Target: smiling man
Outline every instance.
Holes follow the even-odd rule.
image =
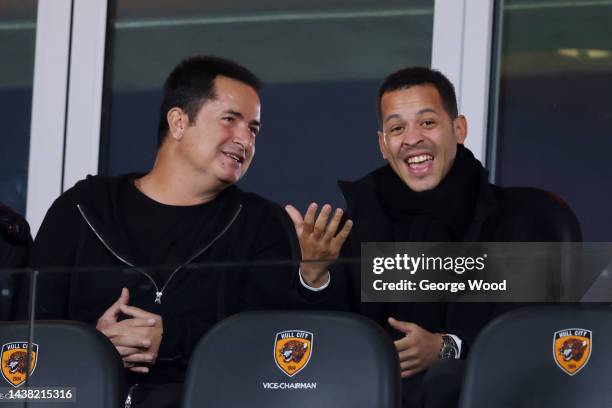
[[[179,406],[180,389],[191,352],[204,333],[221,318],[243,310],[286,307],[287,294],[297,280],[297,271],[292,268],[197,268],[190,265],[214,262],[240,262],[291,259],[293,231],[281,208],[252,193],[243,192],[234,185],[245,175],[253,159],[260,126],[259,80],[248,70],[230,61],[213,57],[193,57],[180,63],[166,79],[160,111],[157,156],[152,168],[147,174],[131,174],[115,177],[88,177],[60,196],[49,210],[34,243],[31,265],[37,267],[79,267],[66,273],[41,273],[36,317],[40,319],[59,318],[91,322],[112,341],[121,356],[127,372],[131,406],[156,407]]]
[[[571,210],[541,190],[520,188],[502,188],[489,183],[487,171],[463,144],[467,135],[467,119],[458,113],[454,87],[444,75],[428,68],[412,67],[395,72],[384,79],[378,91],[379,149],[387,164],[356,181],[339,183],[346,201],[345,223],[338,235],[334,235],[341,222],[342,210],[336,210],[330,221],[331,206],[323,206],[318,216],[316,202],[310,205],[304,217],[291,205],[286,208],[294,223],[301,246],[302,258],[319,261],[302,264],[301,270],[304,281],[319,288],[326,297],[320,304],[321,308],[342,309],[361,313],[375,320],[393,336],[400,361],[404,390],[404,407],[452,407],[457,405],[464,359],[478,331],[500,311],[496,304],[401,303],[361,303],[360,268],[358,264],[332,263],[339,253],[344,258],[359,258],[362,242],[446,242],[477,241],[486,242],[555,241],[559,239],[550,226],[550,220],[570,219],[580,231]],[[350,230],[349,238],[341,245]]]
[[[391,83],[390,90],[379,95],[380,117],[382,124],[378,135],[380,150],[392,169],[413,192],[422,192],[436,188],[449,172],[456,157],[458,144],[463,144],[466,137],[467,127],[465,117],[458,115],[455,107],[444,101],[442,93],[449,93],[449,89],[440,91],[435,85],[425,83],[395,90]]]

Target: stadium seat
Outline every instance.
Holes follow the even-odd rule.
[[[468,358],[460,406],[464,408],[545,407],[563,408],[580,406],[599,407],[612,405],[612,388],[608,385],[612,374],[612,350],[608,347],[612,334],[612,312],[609,308],[555,305],[520,309],[502,316],[487,326],[477,339]]]
[[[75,408],[81,407],[94,408],[111,408],[123,406],[125,395],[123,387],[124,382],[122,365],[120,357],[108,339],[92,327],[82,323],[63,321],[36,321],[32,345],[32,355],[33,367],[27,386],[31,387],[51,389],[51,393],[42,398],[42,394],[38,393],[38,400],[31,400],[30,405],[26,405],[22,402],[13,402],[2,401],[2,407],[45,406]],[[25,389],[25,350],[27,350],[28,332],[28,322],[2,322],[0,326],[0,343],[2,347],[2,385],[3,393]],[[49,396],[54,397],[52,389],[65,389],[69,386],[76,401],[64,402],[59,399],[49,400]],[[55,396],[68,396],[66,390],[62,395],[58,392]]]
[[[326,407],[376,408],[399,407],[401,402],[399,361],[392,340],[384,331],[372,322],[360,316],[347,313],[317,312],[312,311],[290,312],[271,311],[239,314],[220,322],[199,343],[192,356],[186,381],[183,407],[283,407],[301,408]]]
[[[538,208],[538,217],[534,218],[530,226],[544,241],[557,243],[554,256],[559,262],[550,265],[546,268],[547,276],[550,286],[549,300],[556,300],[561,299],[579,301],[586,283],[582,281],[583,276],[575,272],[581,265],[579,245],[570,243],[577,243],[582,242],[582,234],[579,222],[570,206],[558,196],[550,192],[530,187],[507,187],[508,194],[525,203],[528,208]],[[547,199],[543,200],[541,195],[545,195]],[[543,244],[541,250],[547,247]]]

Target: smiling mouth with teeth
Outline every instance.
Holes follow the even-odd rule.
[[[244,159],[243,158],[236,155],[232,153],[224,153],[226,156],[232,159],[238,163],[243,163]]]
[[[432,161],[433,160],[433,156],[425,154],[425,155],[414,156],[409,158],[408,157],[407,163],[410,164],[419,164],[424,163],[428,161]]]

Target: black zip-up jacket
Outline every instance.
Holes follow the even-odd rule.
[[[119,218],[121,198],[134,176],[126,175],[112,178],[95,176],[79,182],[55,201],[48,211],[34,243],[30,263],[32,267],[41,268],[36,303],[36,319],[66,319],[82,321],[94,325],[103,312],[116,301],[123,286],[130,290],[129,304],[162,316],[164,332],[157,363],[142,382],[161,383],[181,382],[190,354],[200,338],[213,324],[227,316],[243,310],[281,308],[291,307],[291,294],[297,284],[297,240],[292,224],[281,208],[254,194],[243,192],[233,185],[223,192],[225,204],[219,218],[210,220],[214,224],[211,236],[204,238],[195,248],[199,248],[174,275],[163,292],[161,304],[154,301],[165,282],[155,282],[149,269],[130,267],[135,264]],[[223,266],[200,268],[189,265],[211,263],[242,262],[240,266]],[[296,259],[295,265],[264,265],[265,261],[291,260]],[[248,262],[260,263],[246,266]]]
[[[501,187],[489,183],[487,171],[481,168],[478,194],[473,217],[463,242],[568,242],[581,240],[580,227],[571,209],[561,200],[551,194],[535,188]],[[430,331],[456,334],[463,340],[461,358],[466,356],[469,347],[482,327],[497,315],[517,305],[507,304],[463,303],[450,304],[442,303],[361,303],[361,284],[359,263],[334,265],[331,271],[331,282],[324,299],[317,307],[348,310],[361,313],[378,322],[397,339],[401,334],[390,327],[385,318],[390,316],[418,324]],[[375,174],[379,169],[354,182],[338,182],[347,203],[346,216],[354,221],[354,226],[342,252],[343,258],[360,259],[361,242],[390,242],[394,240],[392,221],[385,212],[379,199]]]
[[[7,271],[1,269],[23,268],[26,265],[32,243],[29,226],[26,220],[21,216],[8,207],[0,203],[0,321],[13,320],[17,304],[18,292],[21,285],[24,285],[26,275],[15,270]]]

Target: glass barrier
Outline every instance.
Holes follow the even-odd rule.
[[[27,320],[32,306],[36,311],[36,319],[72,319],[94,324],[110,306],[124,295],[125,303],[159,315],[168,312],[173,316],[202,314],[212,324],[240,311],[263,309],[317,308],[325,304],[311,303],[310,294],[335,295],[351,292],[352,300],[338,309],[358,311],[358,303],[398,301],[411,302],[549,302],[553,303],[576,302],[609,302],[612,298],[611,270],[612,264],[612,243],[362,243],[362,258],[340,258],[331,265],[331,282],[320,291],[309,289],[298,273],[301,264],[294,260],[244,261],[134,267],[130,266],[116,267],[9,269],[0,269],[0,314],[2,321]],[[487,297],[456,295],[457,291],[438,289],[436,297],[421,297],[419,291],[426,293],[424,280],[436,287],[447,287],[451,281],[467,283],[476,280],[490,284],[467,288],[465,292],[482,293],[496,281],[506,281],[506,291],[513,291],[513,298],[503,294],[504,289],[491,289]],[[406,296],[388,299],[367,296],[372,290],[380,292],[406,292]],[[415,285],[416,289],[410,290],[405,287]],[[534,287],[546,288],[541,293]],[[129,292],[122,295],[123,287]],[[316,263],[305,259],[304,263]]]
[[[433,333],[451,332],[461,326],[463,320],[449,321],[449,315],[464,316],[469,311],[470,326],[480,329],[503,312],[536,303],[583,303],[580,308],[598,307],[612,300],[612,243],[489,243],[467,244],[431,243],[363,243],[361,259],[339,259],[332,266],[330,283],[316,291],[299,278],[300,262],[285,260],[223,262],[145,267],[52,268],[1,270],[2,300],[0,335],[2,350],[2,374],[0,398],[11,394],[18,405],[42,397],[66,404],[89,401],[98,390],[100,381],[110,381],[112,366],[118,370],[118,393],[123,397],[134,384],[180,383],[184,380],[192,353],[202,338],[218,323],[237,313],[259,310],[329,310],[359,313],[378,322],[394,339],[403,335],[388,324],[387,317],[415,322]],[[63,369],[58,361],[69,357],[71,368],[75,359],[88,359],[89,346],[100,349],[92,354],[107,357],[88,363],[88,367],[104,366],[105,376],[98,377],[92,367],[85,376],[73,368]],[[454,290],[453,283],[464,283],[464,290]],[[471,281],[481,281],[480,286],[474,287]]]

